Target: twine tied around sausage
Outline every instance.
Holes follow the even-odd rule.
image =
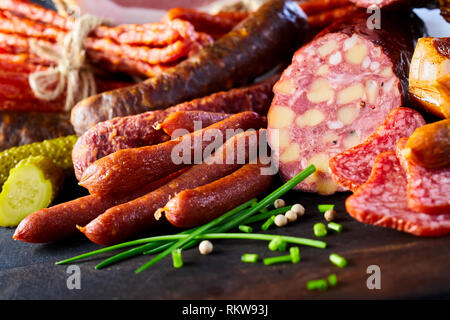
[[[96,94],[96,83],[92,68],[89,65],[86,60],[86,52],[84,46],[84,41],[90,32],[99,26],[110,22],[104,19],[86,14],[75,21],[74,28],[63,37],[58,43],[59,44],[56,48],[39,44],[35,41],[30,42],[30,46],[31,52],[35,54],[56,62],[57,66],[46,70],[35,72],[29,75],[29,83],[35,96],[41,100],[50,101],[60,97],[66,88],[66,97],[64,109],[68,111],[79,101],[92,95]]]

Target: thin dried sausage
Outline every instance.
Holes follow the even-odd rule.
[[[85,225],[110,208],[135,199],[162,186],[178,176],[183,172],[183,170],[163,178],[133,192],[127,193],[121,196],[115,195],[108,196],[90,195],[34,212],[25,218],[18,226],[13,237],[16,240],[32,243],[42,243],[53,242],[59,240],[78,234],[77,225]]]
[[[261,170],[266,166],[260,163],[246,165],[227,176],[205,185],[192,189],[184,190],[176,195],[167,203],[163,209],[166,219],[172,224],[177,227],[184,228],[194,227],[208,222],[218,217],[248,200],[259,196],[267,190],[271,183],[273,176],[261,174]]]
[[[134,200],[109,209],[104,213],[84,227],[79,228],[91,241],[103,245],[107,245],[119,242],[146,231],[159,224],[154,215],[156,210],[164,206],[171,197],[185,189],[189,189],[204,185],[228,175],[239,168],[248,161],[252,155],[251,150],[257,148],[260,134],[261,132],[251,131],[238,134],[230,139],[209,158],[209,160],[190,168],[177,178],[154,191]],[[235,151],[231,159],[230,155],[230,151],[237,150],[238,147],[244,147],[244,154],[238,155]],[[239,156],[243,156],[242,163],[239,160]]]
[[[152,145],[167,141],[169,137],[161,130],[157,130],[155,126],[173,112],[198,110],[212,112],[235,113],[246,111],[253,111],[265,116],[269,108],[273,96],[272,89],[275,82],[280,78],[278,74],[265,81],[246,87],[216,93],[209,96],[188,101],[164,110],[156,110],[137,115],[117,118],[99,123],[89,130],[78,139],[73,151],[73,160],[76,177],[80,179],[82,174],[87,167],[97,160],[103,157],[122,149],[133,148]]]
[[[242,112],[204,129],[157,145],[138,148],[121,150],[98,160],[86,169],[80,181],[80,185],[87,188],[91,194],[104,194],[126,192],[148,183],[196,162],[202,160],[203,152],[207,147],[218,143],[223,144],[226,139],[238,133],[237,130],[258,129],[265,125],[263,118],[254,112]]]
[[[224,113],[219,113],[200,111],[180,111],[171,114],[166,117],[160,124],[157,124],[157,128],[163,130],[169,137],[175,138],[187,132],[193,132],[196,130],[202,129],[215,123],[224,120],[232,115]],[[178,135],[177,130],[181,130]]]

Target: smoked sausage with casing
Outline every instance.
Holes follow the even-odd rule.
[[[158,76],[147,80],[129,88],[116,90],[90,97],[78,103],[72,110],[71,121],[77,133],[84,132],[97,123],[120,116],[125,116],[157,109],[162,109],[202,96],[248,83],[253,79],[273,68],[290,56],[295,49],[300,46],[305,34],[306,24],[306,16],[296,2],[289,0],[270,0],[238,25],[230,32],[209,46],[201,50],[195,55],[177,65]]]
[[[157,145],[138,148],[121,150],[96,161],[86,169],[79,184],[88,189],[91,194],[106,194],[124,192],[132,190],[165,176],[195,162],[197,153],[202,157],[204,149],[213,144],[222,143],[240,130],[244,131],[248,129],[259,129],[265,125],[264,118],[253,112],[242,112],[201,130]],[[174,162],[174,156],[178,158]]]

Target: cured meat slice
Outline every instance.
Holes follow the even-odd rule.
[[[443,213],[436,215],[432,215],[416,212],[409,209],[407,203],[407,178],[394,152],[388,151],[377,156],[372,173],[368,181],[346,200],[346,209],[352,217],[361,222],[379,226],[387,227],[420,236],[442,236],[450,233],[450,213]]]
[[[329,163],[331,173],[334,180],[340,185],[354,191],[367,181],[370,175],[374,161],[377,155],[383,152],[396,150],[397,141],[403,137],[408,137],[419,127],[425,125],[425,121],[421,115],[413,109],[400,107],[391,111],[383,124],[364,142],[337,155],[332,158]]]
[[[266,115],[272,98],[272,88],[280,75],[276,75],[266,80],[250,86],[220,92],[204,97],[182,103],[164,110],[157,110],[126,117],[119,117],[97,124],[80,137],[73,149],[73,160],[76,177],[80,179],[85,169],[95,161],[114,152],[124,149],[152,145],[167,141],[169,137],[161,130],[156,129],[158,123],[164,120],[169,114],[180,111],[191,111],[196,110],[212,112],[237,113],[244,111],[254,111],[262,115]]]
[[[391,110],[401,105],[407,95],[407,70],[414,48],[416,39],[424,24],[414,16],[402,13],[401,17],[393,13],[383,12],[383,28],[371,30],[367,25],[367,14],[359,11],[350,17],[338,21],[317,35],[314,40],[297,51],[290,66],[286,69],[274,87],[274,97],[268,116],[268,128],[269,140],[275,159],[279,160],[280,174],[284,180],[289,180],[310,164],[315,164],[319,171],[295,187],[299,190],[329,194],[345,190],[334,182],[329,172],[329,159],[345,150],[359,144],[372,134],[388,115]]]
[[[398,141],[396,153],[399,160],[403,168],[406,173],[408,182],[407,187],[407,199],[408,207],[412,210],[429,214],[435,214],[450,213],[450,167],[439,169],[429,169],[416,165],[405,158],[402,152],[405,148],[408,141],[408,138],[403,138]]]

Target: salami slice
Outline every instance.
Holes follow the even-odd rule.
[[[408,140],[407,138],[403,138],[398,141],[396,153],[399,160],[403,168],[406,173],[408,182],[407,187],[407,200],[408,206],[411,210],[431,214],[450,213],[450,168],[448,167],[440,169],[428,169],[414,164],[406,159],[403,155],[402,151],[406,146]]]
[[[407,77],[409,62],[412,56],[416,39],[424,24],[415,16],[403,13],[400,17],[392,13],[383,12],[382,28],[372,30],[367,27],[367,16],[365,12],[358,12],[354,16],[338,21],[316,36],[312,42],[297,51],[290,66],[285,70],[274,88],[274,97],[268,116],[268,135],[275,159],[279,161],[281,177],[286,180],[290,179],[310,164],[315,164],[318,169],[316,173],[297,186],[296,189],[324,194],[331,194],[345,189],[336,184],[330,175],[328,162],[330,158],[360,143],[373,133],[384,120],[391,110],[401,105],[407,94]]]
[[[357,189],[366,182],[370,175],[374,161],[377,155],[383,152],[396,150],[397,142],[401,137],[408,137],[419,127],[425,125],[425,121],[421,115],[413,109],[400,107],[392,110],[389,114],[384,123],[367,139],[362,143],[335,156],[329,161],[330,171],[334,180],[340,185],[353,191]]]
[[[372,173],[368,181],[346,200],[346,209],[352,217],[361,222],[379,226],[387,227],[420,236],[442,236],[450,233],[450,213],[443,213],[436,215],[432,215],[416,212],[409,209],[407,203],[407,178],[394,152],[388,151],[377,156]]]

